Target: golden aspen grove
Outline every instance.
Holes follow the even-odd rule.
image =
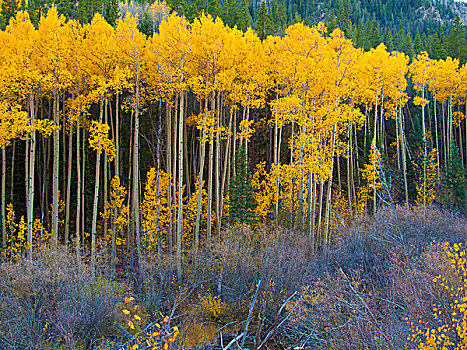
[[[300,22],[284,28],[284,35],[261,37],[251,28],[240,29],[204,13],[190,21],[157,1],[148,8],[155,23],[152,36],[140,31],[139,16],[127,11],[111,26],[98,11],[89,23],[65,18],[54,5],[41,13],[36,26],[27,11],[18,11],[0,33],[0,147],[1,151],[0,326],[0,349],[12,349],[467,349],[467,298],[465,260],[467,224],[467,66],[457,58],[433,59],[425,51],[413,56],[390,50],[382,43],[368,50],[358,47],[338,28],[330,30],[321,22],[310,27]]]

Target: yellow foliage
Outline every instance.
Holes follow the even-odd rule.
[[[220,296],[212,296],[210,292],[200,298],[200,305],[204,313],[206,311],[208,315],[217,319],[221,317],[226,314],[229,309],[228,305],[222,301]]]
[[[448,311],[448,317],[444,319],[446,322],[441,323],[442,310],[441,305],[433,305],[433,316],[438,322],[439,326],[435,328],[431,328],[426,325],[420,320],[410,323],[412,334],[407,338],[417,344],[417,349],[424,350],[433,350],[444,349],[463,350],[467,349],[467,286],[466,251],[465,246],[460,243],[449,244],[447,242],[443,244],[443,248],[451,264],[452,269],[449,276],[437,276],[433,280],[448,293],[451,301],[449,305],[444,306]],[[455,280],[454,285],[449,282]]]
[[[125,304],[121,312],[125,315],[127,330],[131,336],[126,346],[119,348],[119,350],[148,349],[169,349],[176,340],[180,332],[177,326],[169,327],[168,324],[168,317],[163,318],[162,326],[158,323],[150,324],[146,321],[144,316],[141,312],[139,305],[134,305],[134,297],[125,297],[124,300]]]
[[[22,257],[30,247],[28,244],[26,236],[27,230],[27,225],[23,216],[20,217],[20,221],[16,223],[16,215],[12,204],[11,203],[6,206],[6,212],[5,225],[7,229],[6,236],[6,243],[7,245],[5,251],[6,256],[13,260],[16,260]],[[31,248],[39,246],[44,243],[48,243],[51,235],[45,230],[40,219],[36,219],[33,223],[32,236],[32,244]]]
[[[165,238],[167,236],[172,213],[172,208],[168,206],[167,197],[167,192],[173,184],[171,174],[167,174],[163,170],[159,170],[159,174],[155,168],[151,168],[147,175],[147,179],[145,187],[143,203],[141,207],[142,215],[142,222],[144,229],[143,244],[147,251],[148,257],[157,250],[159,243],[162,247],[166,247]]]
[[[120,178],[116,175],[111,181],[110,200],[105,203],[105,211],[100,215],[105,219],[111,219],[111,226],[106,233],[105,239],[110,247],[113,238],[114,239],[117,246],[121,246],[127,241],[123,231],[127,224],[129,219],[129,206],[124,204],[126,197],[127,191],[123,185],[121,185]]]
[[[89,146],[93,149],[99,153],[105,150],[108,162],[114,159],[116,151],[115,147],[112,141],[107,136],[110,128],[107,124],[103,124],[96,121],[92,121],[89,127],[89,133],[90,131],[89,140]]]
[[[420,175],[417,187],[417,199],[416,201],[417,205],[423,205],[430,206],[433,202],[437,194],[436,190],[437,178],[437,172],[438,164],[437,160],[438,156],[438,152],[435,147],[429,154],[426,160],[423,160],[425,164],[421,167],[425,167],[425,173],[426,181],[424,178],[423,169],[421,169],[421,175]],[[420,168],[419,167],[416,163],[416,168]]]

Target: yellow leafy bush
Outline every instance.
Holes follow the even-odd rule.
[[[432,312],[433,317],[438,325],[437,327],[430,327],[420,320],[410,323],[412,334],[407,338],[417,344],[416,349],[425,350],[446,349],[463,350],[467,349],[467,280],[466,257],[466,247],[459,243],[450,244],[444,243],[443,248],[450,263],[451,269],[449,276],[437,276],[432,280],[444,289],[450,300],[449,305],[433,305]]]

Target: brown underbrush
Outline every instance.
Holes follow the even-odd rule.
[[[175,349],[239,349],[284,349],[294,347],[312,349],[416,349],[418,337],[409,337],[413,332],[409,322],[417,322],[429,328],[448,321],[451,295],[432,279],[437,276],[450,276],[451,264],[441,243],[458,243],[467,241],[467,220],[452,213],[430,208],[386,207],[371,217],[359,217],[339,227],[330,250],[317,252],[312,238],[308,234],[269,225],[255,227],[235,226],[222,232],[220,239],[196,253],[185,252],[182,283],[176,279],[174,259],[170,251],[155,261],[145,260],[140,271],[112,276],[105,265],[105,253],[96,272],[64,248],[54,249],[45,247],[35,253],[32,259],[25,258],[13,263],[1,263],[0,268],[0,349],[112,349],[149,348],[144,341],[152,329],[176,327],[176,334],[160,346]],[[135,328],[128,327],[127,318],[122,312],[127,296],[134,297]],[[433,304],[447,311],[438,318],[433,317]]]

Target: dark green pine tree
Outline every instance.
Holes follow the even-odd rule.
[[[366,49],[376,48],[379,44],[381,44],[383,40],[380,34],[379,26],[377,21],[375,20],[377,19],[374,19],[368,24],[367,29],[367,38],[366,43],[368,46]]]
[[[462,64],[466,62],[466,48],[467,44],[466,37],[466,31],[465,27],[461,22],[460,17],[457,15],[451,26],[449,34],[447,40],[447,55],[454,58],[458,58]]]
[[[285,30],[287,27],[287,16],[286,9],[284,1],[281,1],[277,9],[277,23],[274,24],[277,29],[278,34],[282,37],[285,35]]]
[[[414,45],[414,53],[417,54],[423,51],[426,51],[425,46],[422,40],[420,33],[419,27],[417,25],[416,36],[415,34]]]
[[[365,26],[362,18],[360,18],[356,31],[355,38],[355,45],[358,47],[364,47],[365,35]]]
[[[1,8],[0,21],[1,28],[3,31],[8,24],[9,24],[10,18],[15,17],[15,16],[19,9],[19,2],[15,0],[3,0],[1,4]]]
[[[273,34],[272,21],[270,14],[268,13],[268,9],[265,1],[263,1],[259,10],[258,11],[258,19],[256,24],[258,37],[262,40],[264,40],[267,36]]]
[[[383,41],[386,46],[388,51],[392,52],[394,49],[394,45],[392,33],[390,28],[388,27],[387,26],[383,39]]]
[[[445,35],[444,30],[442,29],[437,41],[435,45],[435,50],[437,57],[435,58],[440,59],[446,59],[447,55],[447,39]]]
[[[401,51],[403,51],[402,47],[403,48],[406,37],[404,27],[402,20],[400,20],[399,24],[399,28],[397,33],[395,42],[394,42],[396,50]]]
[[[208,4],[207,12],[215,19],[219,16],[221,12],[221,8],[219,0],[210,0]]]
[[[348,30],[350,23],[350,19],[349,15],[350,9],[350,2],[349,0],[345,0],[345,1],[341,0],[339,8],[337,11],[337,23],[340,29],[344,31]]]
[[[238,15],[238,21],[237,25],[240,30],[244,31],[248,30],[246,29],[251,26],[251,16],[248,7],[248,1],[246,0],[241,0],[240,9]]]
[[[232,28],[237,24],[238,18],[239,9],[239,5],[237,0],[225,0],[222,8],[222,12],[221,16],[225,24]]]
[[[443,204],[449,209],[462,210],[464,209],[466,192],[466,175],[465,170],[463,167],[462,160],[457,147],[453,141],[451,144],[451,156],[444,167],[442,167],[442,173],[441,180]]]
[[[406,34],[405,39],[402,46],[402,50],[401,51],[403,52],[411,58],[414,56],[414,46],[410,33],[410,29],[409,29]]]
[[[118,5],[118,0],[111,0],[107,2],[106,17],[107,22],[113,26],[115,26],[120,15]]]
[[[338,28],[338,24],[336,16],[334,12],[334,10],[332,10],[330,15],[326,23],[327,29],[327,33],[330,34],[336,29]]]
[[[251,185],[251,177],[249,167],[249,162],[243,149],[239,149],[235,157],[235,164],[236,176],[232,178],[229,194],[229,215],[226,221],[231,224],[242,223],[251,224],[255,222],[255,215],[254,210],[256,206],[254,195],[254,191]]]
[[[56,2],[56,6],[59,13],[64,15],[67,19],[77,19],[77,11],[76,2],[72,0],[59,0]]]

